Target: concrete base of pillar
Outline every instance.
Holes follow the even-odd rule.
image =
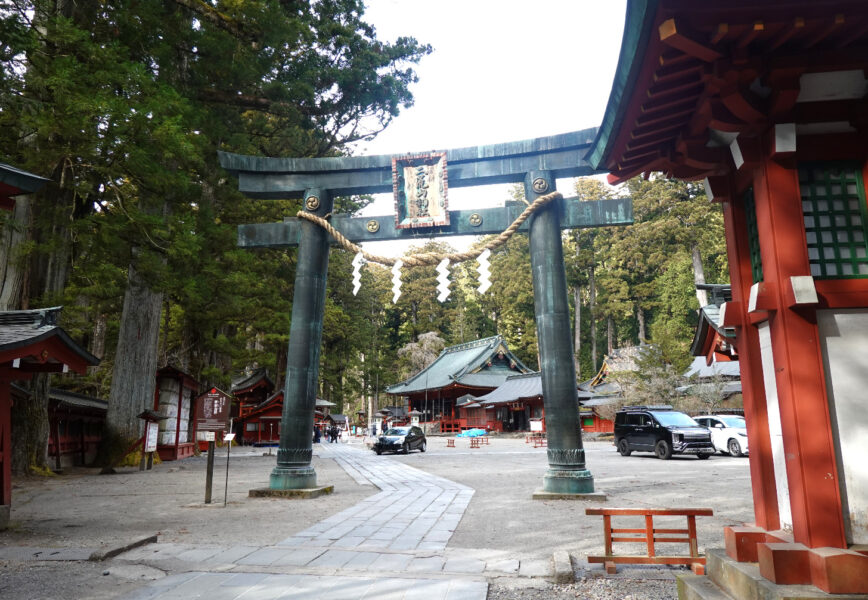
[[[270,474],[269,489],[274,490],[293,490],[312,489],[317,487],[317,481],[315,469],[311,466],[301,467],[288,467],[276,466]]]
[[[601,492],[581,493],[555,493],[546,491],[543,489],[536,489],[532,496],[532,500],[556,500],[560,499],[567,500],[576,500],[594,502],[605,502],[607,499],[607,495]]]
[[[594,493],[594,480],[589,470],[569,470],[549,469],[544,476],[543,486],[542,491],[557,494],[590,494]]]
[[[333,493],[335,487],[331,485],[305,489],[289,489],[279,490],[268,488],[259,488],[249,490],[249,497],[258,498],[265,497],[288,498],[310,499]]]
[[[11,505],[0,505],[0,530],[6,529],[9,525],[11,514]]]

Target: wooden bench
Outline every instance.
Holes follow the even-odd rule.
[[[450,448],[454,448],[455,446],[455,439],[453,438],[449,438],[448,437],[446,446]]]
[[[534,448],[547,447],[547,438],[541,435],[533,438],[533,444]]]
[[[482,444],[485,445],[489,445],[489,440],[488,436],[484,436],[480,438]]]
[[[586,508],[586,515],[603,515],[605,556],[588,556],[588,563],[603,563],[607,573],[612,574],[617,571],[616,563],[643,564],[687,564],[698,575],[703,575],[705,571],[706,558],[699,555],[695,520],[697,516],[713,516],[713,510],[709,508],[665,509],[638,508],[634,509],[614,508]],[[654,516],[684,516],[687,520],[687,529],[655,528],[653,522]],[[689,555],[674,555],[658,556],[654,543],[687,543],[689,548]],[[644,543],[646,547],[646,555],[613,555],[612,545],[616,543]],[[645,528],[612,528],[612,520],[613,516],[644,516]]]
[[[472,437],[468,439],[470,440],[470,448],[480,448],[480,438],[478,437]]]

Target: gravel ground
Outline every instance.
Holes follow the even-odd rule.
[[[337,463],[324,455],[313,458],[320,485],[334,484],[335,493],[312,500],[250,499],[248,489],[266,486],[276,457],[262,455],[262,450],[242,449],[232,451],[227,507],[222,505],[226,455],[218,451],[215,468],[214,505],[203,506],[205,457],[160,464],[147,473],[129,469],[112,476],[101,476],[91,469],[72,469],[60,477],[13,480],[12,528],[0,534],[0,546],[103,548],[158,533],[162,542],[210,545],[271,545],[378,492],[377,488],[356,483]],[[663,568],[645,569],[624,568],[615,576],[604,576],[600,565],[587,565],[586,557],[602,553],[602,519],[584,515],[585,502],[532,500],[547,467],[546,448],[533,449],[522,440],[493,436],[490,445],[471,450],[467,440],[458,440],[454,448],[446,448],[446,437],[429,437],[428,452],[388,457],[419,469],[472,487],[476,491],[447,548],[507,559],[547,561],[555,550],[569,551],[575,562],[577,583],[556,586],[539,577],[500,577],[491,581],[489,596],[492,600],[571,599],[663,600],[677,597],[674,573]],[[585,448],[597,488],[608,495],[606,506],[711,506],[716,515],[698,520],[700,548],[723,546],[723,526],[748,522],[752,517],[747,459],[716,456],[705,462],[678,456],[667,462],[643,455],[620,457],[610,442],[588,440]],[[29,561],[0,561],[0,599],[114,599],[166,575],[162,570],[110,561],[103,563]]]
[[[489,586],[488,600],[564,600],[580,598],[584,600],[669,600],[678,598],[676,582],[672,580],[618,579],[593,578],[581,578],[572,584],[564,585],[545,584],[535,581],[532,586],[518,588],[515,584],[505,585],[495,582]]]
[[[166,576],[163,572],[149,567],[137,565],[111,565],[89,562],[32,562],[0,561],[0,598],[6,599],[49,600],[105,600],[117,598],[140,588],[143,584]]]

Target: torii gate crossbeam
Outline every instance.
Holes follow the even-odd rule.
[[[571,327],[560,229],[632,224],[632,203],[626,199],[576,203],[572,199],[551,203],[532,215],[523,226],[529,233],[537,329],[548,437],[548,468],[540,494],[582,496],[594,493],[593,477],[586,468],[579,417]],[[277,466],[271,473],[269,488],[279,496],[289,491],[318,490],[315,471],[311,465],[313,419],[317,386],[329,250],[328,232],[304,219],[288,218],[281,223],[239,226],[239,245],[245,247],[299,246]],[[367,193],[380,193],[392,191],[392,156],[307,159],[280,159],[220,153],[221,166],[239,176],[239,189],[254,198],[304,198],[304,210],[322,218],[332,211],[334,196]],[[586,176],[596,173],[583,159],[596,135],[596,128],[566,134],[511,143],[446,151],[449,187],[475,186],[496,183],[523,182],[528,202],[555,190],[555,178]],[[330,223],[353,242],[502,232],[524,207],[510,204],[502,208],[450,212],[450,225],[410,231],[394,228],[394,217],[354,218],[335,214]]]

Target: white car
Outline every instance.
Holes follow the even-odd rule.
[[[705,415],[696,417],[693,419],[711,431],[712,441],[717,451],[736,457],[741,456],[749,452],[745,420],[742,416],[734,415]]]

